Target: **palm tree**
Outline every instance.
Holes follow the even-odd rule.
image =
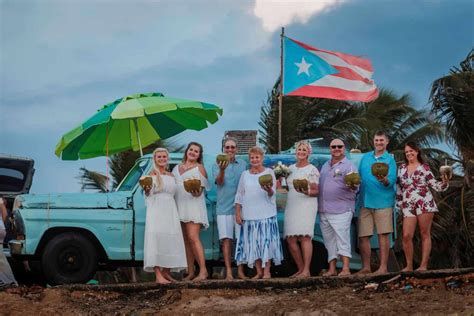
[[[432,110],[436,116],[436,120],[445,124],[447,140],[457,148],[463,168],[465,171],[465,179],[468,185],[474,180],[474,129],[472,125],[474,121],[474,48],[468,55],[465,60],[460,63],[460,67],[454,67],[450,70],[450,74],[434,81],[431,88],[430,99],[432,103]]]
[[[450,70],[450,74],[434,81],[431,88],[430,99],[432,103],[432,110],[435,115],[435,120],[440,123],[445,124],[445,131],[448,142],[456,147],[461,171],[464,171],[464,176],[451,181],[451,187],[449,191],[439,196],[437,201],[440,211],[433,224],[433,249],[438,249],[439,257],[433,262],[445,263],[459,267],[474,265],[474,193],[472,186],[474,179],[474,131],[472,124],[474,117],[474,50],[471,50],[464,61],[460,62],[460,67],[454,67]]]
[[[313,138],[342,138],[353,148],[359,148],[362,152],[373,150],[372,138],[376,131],[383,130],[387,132],[391,140],[388,148],[399,160],[403,155],[404,144],[408,141],[414,140],[424,147],[428,157],[450,156],[448,154],[431,146],[440,142],[443,138],[442,124],[430,120],[427,110],[417,110],[411,104],[409,94],[398,97],[392,92],[382,88],[377,99],[369,103],[353,102],[303,97],[284,97],[282,121],[282,149],[287,149],[300,139]],[[276,152],[278,142],[277,135],[278,95],[279,79],[274,86],[261,110],[260,127],[261,141],[271,153]]]

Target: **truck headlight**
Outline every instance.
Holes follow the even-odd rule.
[[[15,209],[13,212],[12,230],[14,235],[16,239],[20,239],[18,240],[24,239],[25,235],[25,226],[20,212],[19,209]]]
[[[14,201],[13,206],[13,208],[11,209],[16,210],[22,208],[22,204],[23,198],[21,196],[17,196]]]

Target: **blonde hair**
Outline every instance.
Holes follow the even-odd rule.
[[[309,156],[310,154],[311,156],[312,151],[312,147],[310,143],[304,140],[302,140],[297,142],[295,147],[297,151],[300,146],[305,146],[307,148]]]
[[[262,156],[262,157],[264,156],[264,152],[263,149],[257,146],[254,146],[249,149],[248,153],[249,157],[251,154],[258,154]]]
[[[155,160],[155,154],[159,152],[165,152],[169,157],[169,153],[167,149],[166,148],[158,147],[160,148],[156,148],[153,152],[153,162],[154,170],[156,173],[156,186],[158,191],[161,191],[163,188],[163,180],[161,176],[161,174]]]

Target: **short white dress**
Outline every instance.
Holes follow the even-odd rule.
[[[206,190],[210,190],[208,179],[202,176],[198,166],[185,171],[181,176],[179,172],[179,165],[176,165],[172,172],[175,178],[177,186],[175,198],[178,210],[179,217],[181,222],[192,222],[202,224],[203,228],[207,229],[209,226],[207,211],[204,192],[199,197],[195,197],[191,194],[185,191],[183,183],[185,179],[196,178],[201,179],[201,184]]]
[[[145,228],[144,251],[144,270],[148,272],[153,272],[155,266],[166,268],[183,268],[187,267],[184,242],[180,222],[174,197],[176,189],[175,179],[169,175],[161,175],[163,182],[163,186],[161,190],[157,190],[156,177],[153,175],[153,186],[149,196],[145,196],[145,202],[147,207]]]
[[[306,236],[313,237],[318,205],[317,197],[311,197],[298,192],[294,189],[293,182],[294,179],[306,179],[311,183],[319,183],[319,171],[312,164],[299,168],[294,164],[289,167],[291,172],[287,180],[289,190],[287,198],[287,202],[284,214],[284,236]]]

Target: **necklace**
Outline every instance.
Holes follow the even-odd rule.
[[[251,174],[256,174],[260,173],[265,169],[262,167],[257,168],[259,169],[254,169],[252,168],[249,170]]]

